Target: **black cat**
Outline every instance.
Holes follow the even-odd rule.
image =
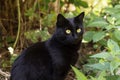
[[[73,18],[66,19],[65,17],[60,14],[57,16],[56,29],[52,37],[48,40],[44,42],[39,42],[31,46],[24,50],[20,56],[16,59],[14,63],[11,71],[11,75],[10,80],[64,80],[68,72],[71,68],[70,64],[71,65],[75,65],[76,62],[78,58],[78,54],[77,52],[80,47],[81,42],[84,30],[83,27],[83,22],[84,12],[81,13],[81,14]]]

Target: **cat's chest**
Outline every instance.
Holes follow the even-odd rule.
[[[58,49],[51,51],[50,54],[52,58],[53,64],[56,65],[56,64],[59,65],[63,66],[70,65],[74,65],[76,62],[78,57],[78,53],[77,52],[73,52],[69,50],[70,51],[60,50],[62,49]]]

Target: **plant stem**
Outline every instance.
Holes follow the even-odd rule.
[[[20,34],[20,25],[21,27],[20,22],[20,16],[21,18],[20,9],[20,4],[19,0],[17,0],[17,5],[18,17],[18,27],[17,36],[15,42],[13,46],[13,48],[15,48],[19,38]]]

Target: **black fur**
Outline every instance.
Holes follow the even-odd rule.
[[[84,12],[82,13],[76,17],[67,19],[63,16],[60,13],[57,18],[56,29],[52,37],[48,40],[44,42],[39,42],[31,46],[24,50],[20,56],[16,59],[14,63],[11,71],[11,75],[10,80],[64,80],[64,79],[68,72],[71,68],[70,65],[74,65],[76,62],[78,58],[78,54],[77,51],[80,47],[81,42],[83,33],[83,22]],[[66,34],[65,31],[67,29],[69,29],[73,32],[70,34]],[[81,32],[79,34],[75,32],[77,28],[80,28],[81,30]]]

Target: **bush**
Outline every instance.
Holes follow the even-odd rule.
[[[91,67],[93,71],[93,72],[97,70],[97,73],[96,74],[100,73],[98,77],[97,78],[92,76],[90,76],[90,80],[119,80],[120,78],[119,74],[120,75],[119,71],[120,73],[120,47],[116,42],[111,39],[110,38],[107,42],[107,51],[104,51],[94,55],[93,55],[89,57],[97,59],[97,62],[93,64],[88,64],[84,66]],[[76,68],[72,67],[74,71],[76,74],[77,80],[87,80],[87,77],[77,70]]]

